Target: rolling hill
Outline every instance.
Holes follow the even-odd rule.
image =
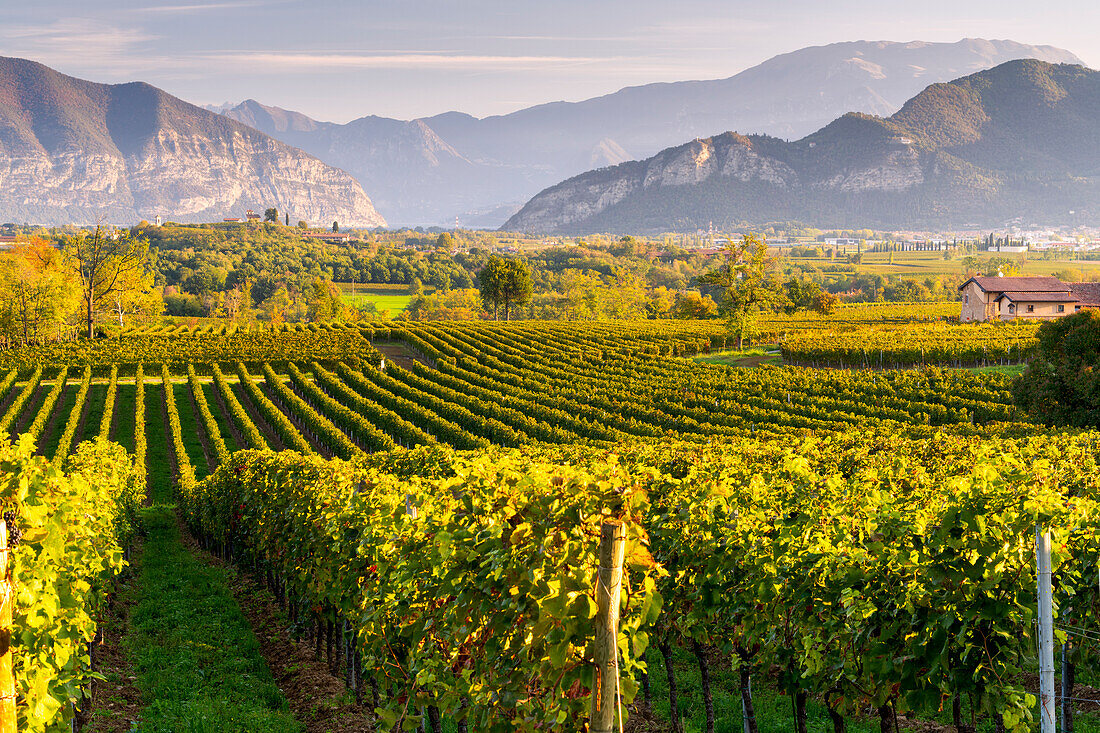
[[[1001,225],[1014,219],[1029,223],[1100,222],[1100,73],[1078,65],[1019,60],[924,89],[888,118],[850,112],[794,143],[763,135],[746,136],[730,132],[667,149],[648,159],[591,171],[542,191],[505,224],[505,229],[544,232],[653,231],[791,220],[811,221],[821,226],[903,228],[968,228]]]

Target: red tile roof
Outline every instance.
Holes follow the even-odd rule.
[[[1070,288],[1068,284],[1055,277],[1021,277],[975,276],[960,286],[960,290],[972,281],[976,283],[984,290],[988,292],[1013,292],[1017,293],[1030,292],[1069,292]]]
[[[1068,283],[1071,293],[1080,305],[1088,307],[1100,307],[1100,282],[1084,282],[1082,283]]]

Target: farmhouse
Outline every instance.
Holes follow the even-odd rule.
[[[961,322],[1000,320],[1009,320],[1017,318],[1036,319],[1052,319],[1086,308],[1100,307],[1100,283],[1066,283],[1055,277],[1006,277],[999,274],[995,276],[974,276],[959,287],[962,297],[960,318]]]

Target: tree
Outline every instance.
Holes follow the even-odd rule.
[[[799,310],[806,310],[812,308],[817,297],[821,292],[821,284],[815,281],[793,278],[785,283],[786,295],[789,304],[787,309],[790,313]]]
[[[651,319],[663,319],[671,317],[676,301],[676,295],[666,287],[660,286],[650,291],[647,296],[646,308],[647,312],[647,317]]]
[[[89,338],[93,338],[96,317],[105,305],[113,305],[119,291],[127,291],[140,285],[151,268],[148,242],[144,239],[132,237],[127,231],[107,233],[98,225],[93,233],[82,232],[74,236],[65,237],[62,247],[66,270],[74,275],[79,282],[86,334]]]
[[[822,315],[830,315],[834,312],[839,300],[836,295],[822,290],[814,299],[812,309]]]
[[[766,312],[777,312],[787,301],[782,286],[775,277],[777,266],[776,259],[768,256],[766,243],[762,235],[748,234],[738,241],[732,236],[726,236],[726,262],[718,269],[696,278],[700,284],[720,287],[725,291],[719,312],[726,318],[727,327],[737,340],[737,349],[742,350],[744,338],[751,338],[755,332],[755,325],[760,314]]]
[[[339,232],[339,226],[337,221],[333,221],[332,226],[332,232],[335,233]]]
[[[499,307],[504,306],[506,320],[510,320],[512,305],[523,305],[531,301],[533,290],[533,284],[530,270],[526,263],[520,260],[502,258],[496,255],[491,255],[479,274],[479,288],[483,304],[486,309],[492,308],[495,320],[499,319]]]
[[[713,299],[696,291],[687,291],[676,295],[673,313],[677,319],[700,319],[713,318],[718,312],[718,308]]]
[[[304,220],[299,220],[297,224],[298,229],[303,229],[303,230],[308,228],[308,223]]]
[[[265,222],[277,223],[279,218],[278,212],[277,208],[272,207],[265,210],[264,219]]]
[[[437,248],[442,249],[449,250],[453,249],[455,242],[453,235],[449,232],[443,232],[438,236],[436,244]]]
[[[128,273],[122,278],[120,287],[116,288],[111,300],[111,309],[120,329],[125,328],[127,317],[136,317],[140,320],[150,318],[163,312],[164,305],[162,297],[154,286],[154,273],[144,270]]]
[[[499,305],[503,302],[502,298],[505,264],[504,259],[494,254],[490,256],[486,264],[481,270],[478,275],[479,290],[483,305],[486,310],[492,310],[494,320],[498,320]]]
[[[1100,310],[1086,309],[1071,315],[1042,323],[1038,331],[1038,350],[1025,371],[1011,386],[1015,404],[1040,422],[1060,427],[1100,428]]]
[[[289,226],[289,212],[285,213],[285,226]]]
[[[79,309],[76,289],[69,274],[64,270],[62,254],[45,240],[36,238],[29,241],[17,243],[11,252],[0,255],[0,326],[7,342],[40,343],[49,338],[60,337],[70,315]]]
[[[510,316],[513,305],[523,305],[530,302],[533,292],[533,283],[530,270],[527,264],[521,260],[515,259],[506,260],[501,297],[505,310],[506,320],[510,320]]]

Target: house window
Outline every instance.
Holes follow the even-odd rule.
[[[1034,305],[1030,304],[1028,305],[1027,306],[1027,312],[1030,313],[1034,312]]]
[[[1058,304],[1058,312],[1061,313],[1065,312],[1065,305],[1060,304],[1059,306]]]
[[[1008,308],[1008,312],[1011,314],[1015,314],[1015,305],[1013,304],[1009,304]]]
[[[967,295],[964,295],[964,302],[965,304],[969,304],[969,294],[965,294]]]
[[[1076,305],[1078,306],[1075,306],[1075,312],[1081,310],[1081,306],[1080,305]]]

